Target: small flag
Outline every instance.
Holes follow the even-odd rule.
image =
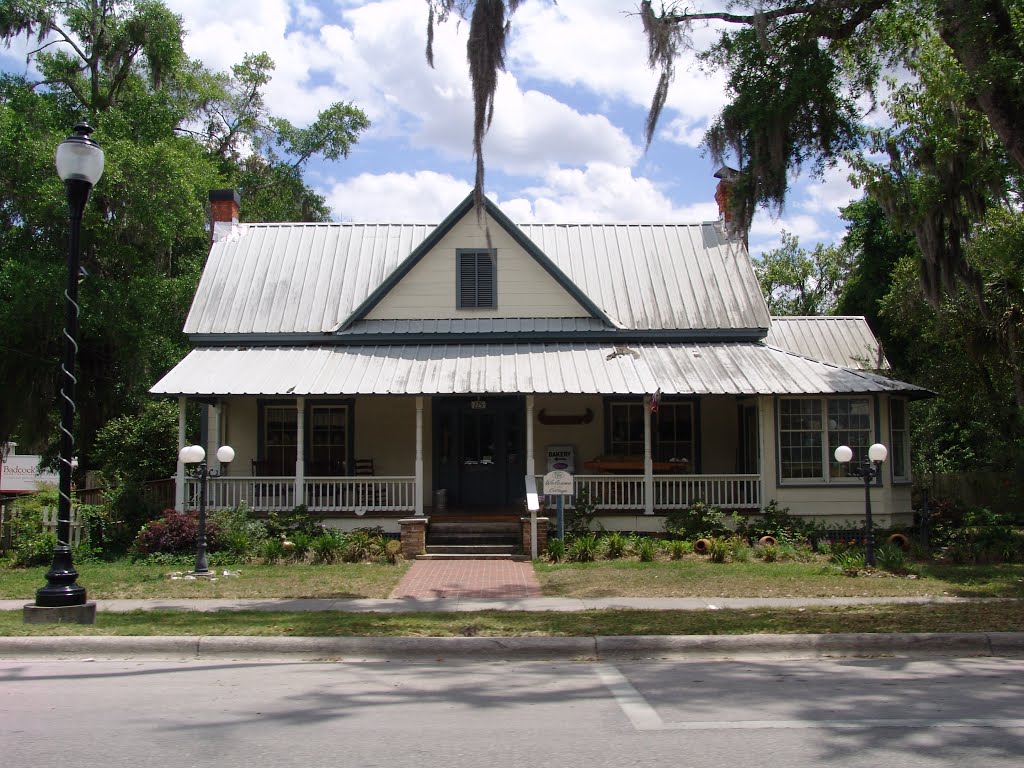
[[[659,405],[661,394],[660,388],[658,388],[655,393],[651,396],[650,407],[652,414],[658,412]]]

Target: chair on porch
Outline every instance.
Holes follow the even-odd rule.
[[[377,505],[381,502],[379,486],[373,484],[368,484],[365,486],[359,486],[361,506]],[[373,477],[375,473],[374,461],[371,457],[370,459],[356,459],[354,463],[354,473],[357,478],[362,478]]]

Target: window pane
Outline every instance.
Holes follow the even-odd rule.
[[[693,403],[662,403],[653,418],[654,444],[654,460],[661,461],[680,460],[684,459],[693,462],[694,458],[693,443]]]
[[[612,455],[621,455],[642,456],[644,452],[644,415],[643,404],[638,402],[630,403],[611,403],[610,408],[611,435],[609,448]]]
[[[309,455],[306,459],[309,473],[315,476],[343,475],[346,471],[347,449],[347,406],[333,405],[329,406],[312,406],[310,410],[309,441]]]
[[[294,475],[297,456],[297,414],[294,406],[272,406],[266,408],[264,412],[265,429],[264,440],[266,471],[274,476]]]
[[[780,422],[779,434],[781,475],[783,479],[823,479],[822,454],[822,424],[821,401],[813,399],[782,399],[779,406]]]
[[[856,399],[829,399],[828,404],[828,443],[830,476],[834,478],[850,477],[849,468],[860,463],[867,457],[868,448],[872,444],[871,429],[870,400],[858,398]],[[846,445],[853,450],[853,460],[846,464],[841,464],[833,458],[834,449],[841,445]]]
[[[909,441],[907,429],[907,413],[906,402],[902,400],[890,400],[891,425],[890,448],[890,459],[894,479],[908,480],[910,475],[909,466]]]

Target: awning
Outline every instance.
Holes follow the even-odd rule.
[[[607,345],[609,344],[569,344],[503,344],[200,348],[191,352],[150,390],[151,394],[171,396],[303,396],[481,394],[600,394],[639,395],[661,391],[663,395],[709,395],[901,393],[911,397],[929,397],[928,390],[877,375],[816,361],[757,343]]]

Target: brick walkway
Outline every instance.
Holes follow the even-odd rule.
[[[505,560],[459,560],[435,561],[415,560],[401,582],[391,594],[392,598],[508,598],[541,597],[541,590],[530,563]]]

